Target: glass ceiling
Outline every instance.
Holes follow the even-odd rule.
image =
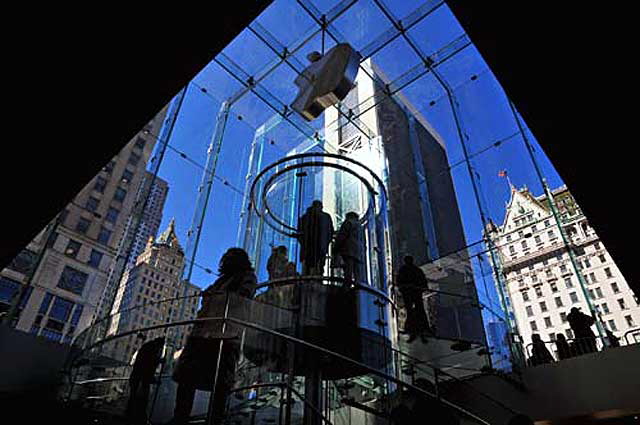
[[[161,229],[174,217],[179,240],[187,247],[188,261],[194,267],[187,267],[185,278],[204,288],[214,280],[218,260],[226,249],[237,244],[251,145],[258,129],[267,129],[264,165],[285,156],[303,141],[312,138],[322,139],[325,131],[324,116],[309,123],[288,108],[298,91],[293,81],[307,65],[307,53],[326,50],[340,42],[347,42],[378,67],[386,77],[384,88],[387,96],[406,99],[428,122],[444,142],[450,167],[441,171],[452,175],[476,284],[485,318],[505,316],[496,292],[489,254],[483,240],[483,226],[489,219],[501,226],[510,193],[509,184],[497,174],[505,169],[516,188],[528,187],[535,196],[543,194],[542,177],[553,190],[563,182],[505,94],[497,80],[444,1],[347,0],[343,1],[276,0],[187,85],[172,129],[166,129],[167,137],[159,137],[155,156],[159,161],[163,143],[167,143],[166,152],[159,165],[158,176],[170,183]],[[338,106],[342,125],[369,137],[371,130],[358,117],[374,106],[376,99],[368,98],[355,105],[348,102]],[[219,120],[223,108],[228,108],[228,120]],[[370,72],[361,66],[360,73]]]

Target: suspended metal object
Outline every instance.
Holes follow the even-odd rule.
[[[361,57],[349,44],[341,43],[329,50],[324,56],[317,52],[313,52],[307,56],[311,63],[294,81],[300,91],[290,107],[303,116],[308,122],[316,118],[327,108],[337,103],[345,98],[349,91],[353,88]]]

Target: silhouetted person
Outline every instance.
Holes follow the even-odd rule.
[[[359,283],[361,276],[363,249],[363,231],[357,213],[353,212],[348,212],[345,217],[344,221],[336,234],[334,249],[335,254],[339,256],[344,270],[344,275],[345,281]]]
[[[130,394],[127,409],[127,416],[132,423],[146,424],[147,418],[146,412],[150,391],[151,384],[154,383],[155,372],[162,359],[163,350],[165,341],[165,337],[159,337],[142,344],[138,351],[134,355],[135,358],[129,378]],[[144,341],[144,334],[140,333],[137,338]]]
[[[302,263],[302,275],[319,275],[323,274],[328,249],[334,231],[332,217],[322,210],[322,202],[316,199],[303,215],[298,219],[298,240],[300,244],[300,260]]]
[[[579,311],[579,308],[573,307],[567,317],[567,321],[568,321],[576,339],[575,343],[577,351],[580,354],[591,352],[595,352],[597,349],[595,336],[590,327],[596,322],[594,318]]]
[[[414,264],[414,260],[412,256],[405,256],[404,263],[400,268],[397,275],[396,284],[403,298],[407,316],[405,324],[405,331],[410,335],[406,342],[411,342],[418,336],[422,337],[423,342],[427,342],[425,334],[430,332],[428,318],[424,308],[423,292],[429,289],[427,278],[422,270]]]
[[[605,331],[609,342],[609,346],[612,347],[620,347],[620,341],[619,343],[620,338],[616,337],[610,330],[606,329]]]
[[[267,268],[269,280],[295,276],[296,274],[296,268],[294,263],[289,261],[288,256],[288,251],[286,246],[281,245],[273,248],[272,253],[267,262]]]
[[[532,366],[534,366],[553,362],[554,360],[552,356],[548,350],[545,344],[541,339],[540,335],[533,333],[532,336],[532,354],[530,358],[530,362]]]
[[[573,356],[572,349],[569,344],[564,335],[565,334],[557,333],[555,343],[556,345],[558,358],[561,360],[569,358]]]
[[[220,353],[220,360],[213,402],[213,424],[221,424],[227,396],[234,380],[235,365],[239,355],[241,328],[229,322],[225,324],[218,320],[209,320],[195,323],[174,370],[173,378],[178,384],[173,424],[187,424],[192,407],[196,390],[212,391],[217,362]],[[227,308],[227,299],[229,299],[228,316],[237,318],[246,306],[238,297],[252,297],[256,288],[256,277],[246,251],[239,248],[231,248],[223,255],[218,269],[219,278],[203,292],[202,306],[196,318],[223,317]]]

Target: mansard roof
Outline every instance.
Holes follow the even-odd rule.
[[[515,225],[515,219],[521,215],[522,215],[532,211],[537,218],[548,215],[550,212],[546,205],[538,199],[525,187],[517,189],[511,184],[511,198],[507,204],[505,217],[501,228],[504,233],[511,225]]]

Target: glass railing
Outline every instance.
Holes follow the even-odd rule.
[[[640,329],[629,330],[622,338],[609,336],[604,338],[597,336],[590,338],[574,338],[562,340],[544,341],[526,344],[525,349],[527,366],[539,366],[537,365],[559,362],[568,359],[579,357],[587,354],[596,353],[623,346],[631,345],[640,343],[640,338],[636,339],[633,337],[634,333],[640,335]]]
[[[375,299],[369,300],[356,288],[344,288],[339,281],[318,280],[305,285],[315,285],[310,298],[304,283],[265,285],[262,292],[252,299],[221,293],[214,296],[219,314],[166,322],[100,337],[101,321],[85,331],[74,341],[75,350],[67,367],[66,384],[61,393],[64,400],[107,415],[126,416],[128,411],[130,379],[135,361],[131,358],[142,342],[162,338],[162,360],[155,369],[146,404],[147,414],[152,423],[161,423],[172,418],[178,385],[173,378],[188,336],[207,335],[218,337],[209,340],[211,344],[230,347],[235,354],[231,363],[222,360],[218,368],[216,356],[206,359],[209,364],[201,373],[211,373],[211,379],[232,379],[225,393],[225,423],[299,423],[306,417],[311,423],[358,424],[357,417],[369,416],[389,419],[401,414],[418,400],[443,414],[467,419],[470,423],[487,424],[483,416],[496,414],[486,409],[488,405],[506,417],[514,412],[469,385],[457,374],[465,369],[465,362],[457,359],[454,367],[440,368],[397,347],[383,329],[376,330],[374,319],[366,314],[345,314],[348,310],[321,302],[323,291],[338,291],[339,299],[324,298],[330,303],[352,299],[354,305],[383,298],[373,293]],[[209,406],[220,406],[209,393],[197,390],[190,415],[194,422],[212,416]],[[475,401],[465,405],[451,401],[460,390]],[[156,305],[176,305],[185,299],[163,300]],[[150,306],[142,306],[118,314],[121,320],[125,315]],[[478,356],[477,350],[468,349],[469,355]],[[386,308],[392,310],[391,303],[386,301]]]

